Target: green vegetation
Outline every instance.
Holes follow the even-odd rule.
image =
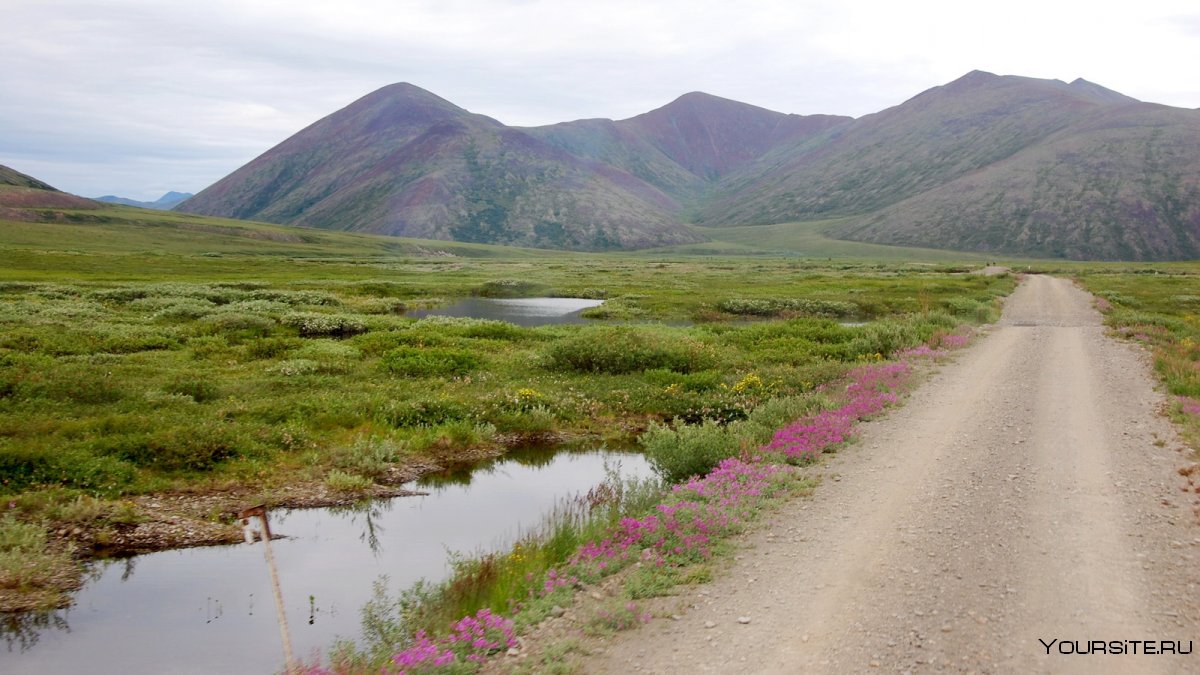
[[[1139,269],[1111,266],[1088,266],[1076,270],[1076,274],[1086,288],[1097,296],[1097,305],[1105,315],[1107,324],[1123,336],[1143,343],[1153,352],[1155,370],[1173,399],[1171,405],[1172,415],[1193,442],[1200,441],[1200,271],[1193,265],[1161,265]]]
[[[97,501],[91,517],[78,522],[93,543],[104,544],[108,528],[139,514],[126,500],[144,494],[236,488],[266,494],[281,486],[309,484],[336,495],[364,494],[396,467],[414,463],[455,463],[550,439],[630,443],[648,429],[742,422],[763,433],[762,410],[781,409],[855,365],[922,342],[932,330],[990,317],[1014,279],[960,274],[960,268],[769,259],[647,259],[513,250],[439,242],[437,250],[405,240],[302,230],[123,208],[103,208],[40,223],[0,221],[0,496],[13,501],[12,517],[49,528],[63,521],[62,506],[84,498]],[[466,296],[521,296],[535,294],[603,298],[608,316],[654,323],[521,327],[500,321],[404,316],[406,309],[435,306]]]
[[[669,250],[679,253],[710,255],[744,255],[777,256],[783,253],[809,258],[835,258],[839,260],[886,261],[902,262],[916,260],[946,263],[959,263],[992,259],[985,254],[887,245],[836,239],[826,233],[846,221],[846,218],[829,220],[732,227],[695,227],[712,241],[702,244],[676,246]]]

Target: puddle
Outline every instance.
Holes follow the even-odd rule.
[[[533,298],[499,299],[485,298],[466,298],[448,306],[429,310],[418,310],[407,312],[406,316],[416,317],[435,316],[465,317],[506,321],[521,326],[537,326],[551,324],[576,324],[588,322],[579,314],[585,309],[601,305],[604,301],[595,299],[539,297]]]
[[[587,491],[603,479],[606,465],[618,466],[622,475],[650,476],[652,472],[642,456],[626,452],[529,450],[475,468],[432,478],[418,487],[431,494],[376,502],[360,509],[312,509],[271,512],[272,530],[289,538],[272,542],[296,655],[302,659],[324,654],[338,636],[356,638],[360,632],[360,609],[371,597],[373,581],[388,574],[392,593],[422,578],[437,580],[447,575],[447,552],[487,550],[512,540],[521,529],[532,527],[562,498]],[[238,545],[162,552],[98,564],[71,608],[50,613],[0,616],[7,649],[0,649],[0,671],[8,674],[100,671],[131,673],[272,673],[283,667],[281,642],[262,544]]]

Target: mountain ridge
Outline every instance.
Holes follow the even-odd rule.
[[[389,85],[312,124],[181,205],[180,210],[326,228],[550,248],[598,250],[686,244],[702,238],[689,225],[723,226],[843,219],[835,235],[863,241],[1077,258],[1174,259],[1200,253],[1200,223],[1190,201],[1200,180],[1197,158],[1170,149],[1170,141],[1186,149],[1198,112],[1145,103],[1081,78],[1068,82],[973,71],[884,110],[857,118],[786,114],[700,92],[689,92],[658,108],[624,120],[593,118],[536,127],[511,127],[459,107],[410,83]],[[1066,185],[1100,185],[1105,171],[1124,179],[1118,200],[1066,195]],[[1160,128],[1151,143],[1143,127]]]
[[[107,195],[91,198],[99,202],[124,205],[157,210],[169,210],[194,195],[190,193],[184,193],[176,191],[169,191],[154,201],[143,201],[112,195]]]

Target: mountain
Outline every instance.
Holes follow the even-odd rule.
[[[387,86],[313,124],[179,206],[182,211],[323,228],[551,248],[595,250],[683,244],[702,238],[690,224],[718,227],[772,223],[833,221],[832,236],[868,242],[1047,257],[1151,260],[1200,257],[1200,112],[1144,103],[1081,78],[1069,82],[973,72],[891,108],[856,119],[824,115],[788,115],[698,92],[686,94],[658,109],[625,120],[587,119],[540,127],[516,128],[465,110],[409,83]]]
[[[790,144],[727,180],[708,202],[699,221],[706,224],[748,224],[820,219],[865,213],[882,208],[999,161],[1050,136],[1095,109],[1123,103],[1119,95],[1086,83],[1068,85],[1057,81],[996,75],[975,71],[947,85],[930,89],[902,104],[834,128],[821,137]]]
[[[395,84],[377,91],[306,128],[179,206],[182,211],[333,229],[478,242],[594,250],[665,245],[699,240],[676,216],[680,205],[666,193],[612,165],[576,156],[522,131],[467,111],[410,84]]]
[[[928,90],[900,105],[778,149],[723,181],[698,213],[697,221],[710,224],[746,224],[845,218],[828,233],[839,238],[870,242],[1046,257],[1147,260],[1200,258],[1200,112],[1141,102],[1082,79],[1066,82],[974,72],[948,84]]]
[[[822,115],[805,116],[781,113],[699,92],[691,92],[658,109],[621,121],[591,119],[526,129],[530,133],[578,156],[601,161],[620,168],[683,201],[702,196],[718,180],[733,170],[753,162],[781,143],[810,137],[825,130],[852,121],[849,117]]]
[[[91,200],[62,192],[42,181],[22,173],[4,165],[0,165],[0,219],[20,221],[32,221],[41,217],[31,209],[99,209],[101,205]]]
[[[157,200],[152,202],[139,201],[112,195],[107,195],[94,198],[95,200],[100,202],[124,205],[157,210],[170,210],[180,203],[193,196],[193,193],[182,193],[174,191],[169,191]]]
[[[1187,260],[1200,258],[1200,112],[1136,103],[1099,111],[998,162],[835,229],[835,236],[854,240],[903,245],[932,246],[1043,257],[1122,260]]]

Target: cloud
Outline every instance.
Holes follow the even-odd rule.
[[[699,90],[785,112],[863,115],[885,108],[977,68],[999,73],[1070,79],[1080,76],[1140,98],[1193,107],[1200,105],[1200,86],[1189,71],[1198,60],[1200,22],[1186,3],[1176,0],[1145,0],[1115,13],[1078,2],[1016,0],[993,6],[938,0],[840,2],[822,1],[611,0],[602,5],[574,0],[340,0],[215,0],[205,3],[165,3],[158,0],[8,0],[5,11],[6,39],[0,46],[0,160],[73,192],[155,199],[160,185],[196,192],[305,126],[383,85],[407,80],[470,110],[516,125],[537,125],[587,117],[626,118],[665,104],[686,91]]]

